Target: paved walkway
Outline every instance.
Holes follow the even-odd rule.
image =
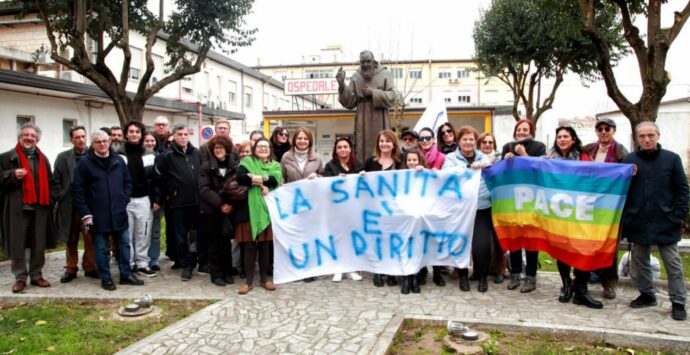
[[[278,291],[268,292],[258,287],[245,296],[237,295],[238,284],[218,288],[211,284],[208,277],[196,274],[190,282],[179,281],[179,270],[169,270],[169,263],[164,263],[163,274],[147,280],[144,287],[120,286],[113,292],[102,291],[99,280],[80,277],[68,284],[59,284],[64,258],[63,252],[48,255],[44,277],[54,284],[46,290],[30,286],[21,294],[11,294],[12,281],[9,263],[0,263],[0,296],[5,302],[41,298],[120,298],[131,299],[149,293],[156,299],[216,299],[220,301],[177,323],[132,345],[121,353],[170,354],[194,353],[209,354],[232,353],[367,354],[384,352],[403,318],[414,317],[539,326],[550,329],[562,326],[613,332],[650,333],[676,341],[690,341],[690,323],[670,319],[670,303],[664,290],[658,291],[659,306],[645,309],[632,309],[626,304],[638,294],[624,279],[618,289],[619,296],[615,301],[604,300],[605,309],[593,310],[571,304],[560,304],[557,300],[560,284],[556,273],[539,273],[537,290],[529,295],[506,290],[506,283],[499,285],[489,284],[489,293],[478,293],[474,281],[471,292],[460,292],[456,285],[457,280],[451,280],[446,287],[439,288],[430,283],[422,287],[422,294],[401,295],[397,287],[374,288],[369,277],[359,283],[346,279],[338,285],[325,276],[310,284],[298,282],[278,286]],[[591,286],[592,294],[602,300],[600,286]]]

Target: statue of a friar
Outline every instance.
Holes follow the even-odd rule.
[[[345,74],[341,66],[336,75],[339,86],[339,102],[347,109],[356,109],[355,120],[355,147],[357,160],[363,161],[372,155],[376,144],[377,134],[384,129],[391,129],[388,110],[392,105],[397,94],[395,90],[394,83],[391,73],[384,68],[380,67],[378,62],[374,60],[373,52],[366,50],[360,53],[360,68],[353,74],[348,87],[345,83]]]

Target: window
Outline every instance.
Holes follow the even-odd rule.
[[[35,122],[35,118],[32,116],[19,115],[16,117],[16,121],[17,131],[25,124],[27,123],[31,123]]]
[[[470,95],[459,95],[458,98],[458,102],[461,103],[470,103]]]
[[[68,146],[71,144],[71,138],[70,131],[73,127],[77,125],[77,120],[73,119],[63,119],[62,123],[63,141],[63,145]]]
[[[401,68],[393,68],[392,71],[393,76],[395,79],[399,79],[403,78],[403,69]]]
[[[410,98],[410,103],[419,104],[423,103],[422,102],[422,98],[418,97],[412,97],[414,98]]]
[[[142,50],[134,47],[130,47],[131,56],[130,63],[130,67],[129,78],[137,80],[141,78],[141,70]]]
[[[438,77],[442,79],[445,78],[451,78],[452,76],[451,69],[449,68],[440,68],[438,75]]]
[[[306,71],[305,73],[307,78],[329,78],[333,77],[332,71],[328,70],[312,70],[310,71]]]
[[[463,68],[462,69],[458,69],[457,73],[457,77],[458,79],[469,78],[470,76],[470,70]]]
[[[421,69],[411,69],[409,73],[409,77],[415,79],[422,79],[422,73]]]
[[[452,101],[450,97],[445,97],[447,98],[444,98],[445,103],[451,103],[451,101]]]
[[[244,88],[245,94],[244,92],[245,98],[245,107],[248,108],[252,108],[253,104],[252,105],[253,95],[253,91],[251,87],[247,86],[245,86]]]
[[[228,102],[233,105],[237,104],[236,103],[236,102],[237,82],[230,80],[228,82]]]

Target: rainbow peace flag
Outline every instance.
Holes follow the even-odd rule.
[[[581,270],[590,271],[611,265],[616,248],[621,217],[632,175],[633,166],[629,164],[600,163],[538,158],[515,158],[502,160],[483,171],[483,176],[492,196],[492,218],[498,238],[503,249],[513,251],[521,248],[544,251],[559,260]]]

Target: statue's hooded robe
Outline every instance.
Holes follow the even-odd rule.
[[[388,110],[392,105],[396,94],[392,75],[384,68],[375,67],[373,70],[374,74],[370,81],[366,79],[359,70],[353,75],[348,86],[339,89],[339,102],[347,109],[356,109],[355,120],[355,144],[356,157],[360,162],[373,155],[377,136],[380,131],[391,128]],[[366,84],[371,90],[371,97],[365,98],[360,90]]]

